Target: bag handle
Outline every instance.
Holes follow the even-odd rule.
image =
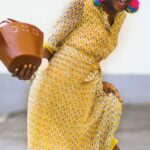
[[[8,19],[2,21],[1,23],[0,21],[0,25],[4,23],[6,23],[17,22],[19,22],[15,20],[10,18],[6,18]]]

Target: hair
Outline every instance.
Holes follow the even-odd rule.
[[[134,13],[138,11],[139,10],[139,6],[140,2],[137,0],[130,0],[132,1],[128,4],[127,8],[124,9],[129,13]],[[99,6],[105,2],[107,0],[93,0],[94,4],[97,6]]]

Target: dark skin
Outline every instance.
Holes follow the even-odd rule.
[[[104,9],[108,15],[108,20],[110,24],[110,26],[112,26],[114,22],[114,19],[117,13],[118,12],[122,11],[127,7],[131,0],[122,0],[123,2],[121,3],[124,3],[124,7],[120,8],[118,6],[118,0],[106,0],[105,4],[104,5]],[[20,70],[17,68],[15,68],[14,73],[13,71],[12,76],[17,77],[19,78],[17,79],[24,80],[29,80],[31,77],[35,72],[38,68],[37,68],[32,64],[25,64]],[[103,88],[106,94],[108,95],[109,93],[113,93],[118,97],[121,102],[122,102],[122,98],[120,97],[119,92],[112,83],[103,81]],[[46,59],[50,60],[52,56],[50,52],[45,48],[43,48],[42,51],[42,58],[48,58]],[[113,150],[120,150],[118,146],[119,145],[116,145]]]
[[[114,22],[114,19],[117,13],[118,12],[123,11],[128,5],[131,1],[132,0],[121,0],[123,4],[121,8],[119,7],[118,2],[120,0],[106,0],[104,7],[105,12],[108,14],[108,19],[110,26],[112,26]],[[117,96],[120,101],[121,102],[122,102],[122,98],[120,97],[119,92],[112,83],[103,81],[103,89],[108,96],[110,94],[108,93],[113,93]],[[116,146],[112,149],[115,150],[119,150],[121,149],[117,146],[119,145],[114,145]]]
[[[20,69],[16,68],[15,69],[12,74],[13,77],[16,77],[20,80],[29,80],[31,77],[35,72],[38,68],[37,68],[32,64],[24,64],[26,65],[22,66],[22,69],[18,70]],[[43,48],[42,51],[42,58],[48,58],[46,59],[50,60],[52,56],[50,52],[45,48]]]
[[[116,0],[111,0],[111,1],[109,0],[105,2],[104,9],[108,15],[108,19],[110,26],[112,26],[114,22],[114,19],[118,11],[116,9],[115,10],[113,6]],[[104,81],[102,82],[103,84],[103,89],[108,96],[109,96],[109,93],[114,93],[122,103],[122,98],[120,97],[119,92],[112,83]]]
[[[104,5],[104,10],[108,15],[108,20],[110,24],[110,26],[112,26],[114,22],[114,19],[117,13],[122,11],[125,10],[125,9],[131,1],[132,0],[106,0],[105,4]],[[103,88],[106,94],[109,95],[109,93],[114,93],[122,103],[122,98],[120,97],[119,92],[112,83],[103,81]]]
[[[106,0],[106,2],[104,4],[104,10],[108,15],[108,20],[110,24],[110,26],[112,26],[114,22],[115,17],[117,13],[124,10],[128,5],[131,1],[132,0]],[[25,64],[20,70],[17,68],[15,68],[12,74],[12,76],[17,77],[21,80],[29,80],[34,73],[38,68],[37,68],[32,64]],[[118,91],[112,83],[103,81],[103,88],[106,94],[113,93],[117,96],[120,101],[122,102],[122,98],[119,96],[119,92]],[[42,58],[48,58],[46,59],[50,60],[52,56],[50,52],[45,48],[43,48],[42,51]],[[118,146],[116,145],[113,150],[120,150]]]
[[[120,8],[119,9],[118,2],[119,0],[106,0],[104,7],[104,9],[108,15],[108,19],[111,26],[112,25],[114,21],[115,15],[116,17],[117,12],[123,11],[128,5],[131,0],[121,0],[119,1],[123,1],[121,2],[124,3],[124,7]],[[23,65],[21,69],[15,68],[12,74],[13,77],[18,77],[18,79],[23,80],[29,80],[34,73],[38,68],[37,68],[32,64],[27,64]],[[49,51],[45,48],[43,48],[42,53],[42,58],[47,58],[49,61],[52,56]],[[113,90],[114,91],[115,91],[114,87]],[[116,90],[116,93],[118,96],[117,92]],[[110,86],[110,83],[109,84]]]
[[[106,0],[104,7],[104,9],[108,15],[108,19],[110,24],[110,26],[112,26],[114,22],[114,19],[117,13],[122,11],[125,10],[125,9],[131,1],[132,0],[120,0],[121,4],[122,2],[122,6],[121,9],[118,3],[119,0]]]
[[[111,26],[114,22],[114,19],[117,13],[118,12],[122,11],[127,7],[131,0],[121,0],[119,1],[123,1],[120,3],[123,3],[123,7],[121,8],[119,7],[118,2],[119,0],[106,0],[105,4],[104,5],[104,9],[108,15],[108,19]],[[31,63],[32,64],[27,64],[23,65],[21,69],[15,68],[12,74],[13,77],[16,77],[21,80],[29,80],[34,73],[38,68],[37,68]],[[43,48],[42,53],[42,58],[47,58],[49,61],[52,56],[49,51],[45,48]],[[118,95],[116,90],[115,90],[112,85],[110,88],[114,89],[112,90],[115,91],[116,91],[116,95]],[[106,83],[105,84],[106,86]],[[110,83],[109,84],[110,86]]]

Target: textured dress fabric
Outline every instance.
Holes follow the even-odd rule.
[[[112,150],[117,141],[114,135],[116,130],[117,130],[122,112],[122,104],[116,96],[114,95],[109,96],[104,93],[102,82],[102,71],[100,65],[100,61],[108,57],[110,53],[114,50],[117,44],[118,34],[122,24],[126,16],[126,12],[124,11],[117,13],[113,25],[110,25],[102,5],[99,7],[95,6],[92,0],[70,0],[53,27],[50,33],[48,40],[44,45],[53,55],[49,62],[48,68],[43,71],[39,71],[31,84],[28,100],[27,119],[27,128],[28,150]]]

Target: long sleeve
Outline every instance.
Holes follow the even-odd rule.
[[[63,8],[63,11],[54,25],[50,33],[48,40],[43,46],[49,50],[51,54],[52,54],[57,51],[62,42],[65,38],[66,37],[73,31],[76,26],[77,22],[81,19],[83,12],[84,4],[84,0],[70,0],[65,8]]]

